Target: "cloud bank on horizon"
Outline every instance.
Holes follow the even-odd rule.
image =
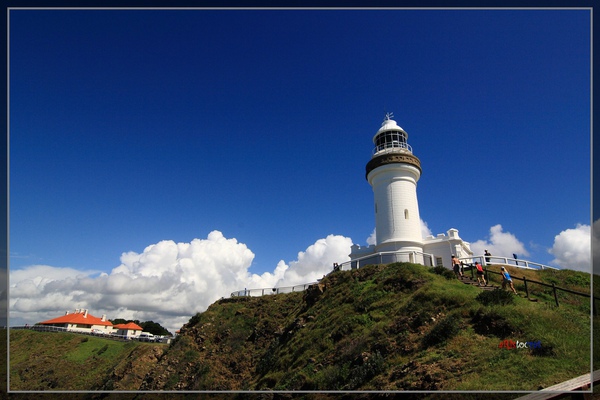
[[[204,311],[210,304],[223,297],[228,297],[232,292],[245,289],[281,287],[313,282],[332,271],[332,263],[348,261],[352,239],[339,235],[328,235],[298,253],[298,259],[287,264],[282,259],[272,272],[266,272],[260,275],[252,274],[249,270],[255,255],[247,246],[234,238],[226,239],[220,231],[214,230],[204,239],[194,239],[188,243],[176,243],[169,239],[147,246],[140,254],[132,251],[121,254],[121,264],[109,273],[90,270],[84,271],[71,268],[37,265],[10,271],[10,295],[9,300],[11,325],[32,324],[62,315],[65,311],[86,307],[92,315],[107,314],[109,319],[120,318],[158,322],[174,333],[196,313]],[[591,253],[590,226],[579,224],[573,229],[567,229],[556,236],[553,247],[547,251],[555,256],[553,263],[560,267],[591,272]],[[499,224],[490,228],[489,239],[472,242],[471,247],[475,254],[482,254],[485,248],[495,255],[529,255],[524,244]],[[422,231],[424,235],[430,234],[427,224],[422,221]],[[600,235],[600,222],[594,223],[594,230]],[[366,241],[374,243],[375,232]]]

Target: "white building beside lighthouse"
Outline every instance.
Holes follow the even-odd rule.
[[[374,148],[372,157],[366,166],[366,179],[373,188],[376,230],[376,244],[365,247],[353,244],[350,255],[352,268],[369,264],[407,261],[430,266],[437,265],[451,266],[451,258],[453,254],[459,257],[469,257],[473,254],[468,243],[458,237],[458,230],[452,228],[444,234],[422,238],[420,218],[417,196],[417,184],[422,172],[420,161],[412,152],[412,147],[407,143],[408,135],[392,118],[392,114],[387,114],[380,128],[373,137]]]

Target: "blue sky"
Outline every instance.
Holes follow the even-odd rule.
[[[319,240],[335,234],[363,246],[374,229],[373,193],[365,178],[365,166],[372,154],[372,138],[388,111],[408,134],[408,142],[424,168],[417,189],[421,218],[434,235],[455,227],[465,241],[493,245],[492,226],[522,243],[529,260],[552,265],[555,236],[590,226],[590,10],[342,10],[10,10],[10,270],[23,271],[38,265],[108,274],[122,263],[122,253],[142,253],[146,247],[165,240],[180,243],[206,239],[213,230],[244,245],[255,255],[246,271],[253,274],[273,273],[281,260],[290,265]]]

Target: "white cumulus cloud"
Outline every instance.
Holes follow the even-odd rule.
[[[220,231],[213,231],[204,239],[194,239],[188,243],[176,243],[170,240],[165,240],[147,247],[141,253],[127,252],[121,255],[121,264],[108,273],[102,273],[41,265],[35,265],[10,272],[10,294],[9,301],[11,325],[39,322],[62,315],[68,310],[87,308],[92,315],[99,316],[106,314],[109,319],[120,318],[157,322],[173,332],[185,323],[197,312],[202,312],[212,303],[222,297],[228,297],[232,292],[249,288],[266,288],[288,286],[316,281],[331,270],[334,262],[341,263],[348,260],[352,241],[344,236],[331,235],[317,241],[303,252],[298,252],[298,260],[286,264],[282,259],[273,271],[259,275],[248,272],[255,255],[246,246],[235,239],[226,239]]]
[[[314,282],[321,278],[326,274],[332,271],[333,263],[339,264],[350,260],[349,254],[350,254],[352,243],[352,239],[339,235],[329,235],[324,239],[320,239],[306,249],[306,251],[298,253],[298,260],[290,262],[289,266],[284,267],[281,261],[278,266],[283,271],[283,275],[277,283],[277,286],[291,286],[310,282]]]
[[[591,230],[589,225],[577,224],[574,229],[567,229],[555,236],[553,247],[548,251],[556,258],[551,262],[563,268],[588,272],[591,272]],[[597,220],[594,224],[594,230],[597,232],[600,228]],[[596,241],[598,237],[596,234]]]
[[[425,238],[431,235],[432,235],[432,233],[430,229],[428,227],[427,223],[421,219],[420,220],[421,232],[422,238]]]
[[[513,233],[503,231],[502,225],[498,224],[491,227],[490,232],[489,241],[485,240],[478,240],[470,245],[471,249],[475,255],[483,255],[486,249],[494,256],[505,257],[512,258],[512,254],[516,254],[520,257],[525,256],[529,256],[529,252],[525,248],[522,242],[519,241]]]
[[[376,240],[376,228],[374,228],[371,234],[367,239],[366,241],[368,245],[376,245],[377,241]]]

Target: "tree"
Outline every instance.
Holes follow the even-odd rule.
[[[117,318],[112,320],[108,320],[114,325],[121,324],[126,324],[132,322],[138,325],[142,328],[144,332],[148,332],[154,334],[152,335],[156,335],[173,336],[167,329],[163,327],[158,323],[151,321],[140,322],[139,320],[126,320],[121,318]]]
[[[156,335],[166,335],[171,336],[171,333],[166,329],[160,325],[160,324],[153,321],[147,321],[139,324],[143,329],[144,332],[148,332],[153,334]]]

